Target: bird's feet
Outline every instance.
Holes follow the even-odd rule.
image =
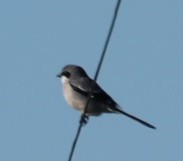
[[[88,123],[89,118],[86,114],[82,114],[80,121],[80,124],[85,125]]]

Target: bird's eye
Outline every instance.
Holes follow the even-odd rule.
[[[64,71],[63,70],[62,75],[68,78],[70,77],[70,73],[66,71]]]

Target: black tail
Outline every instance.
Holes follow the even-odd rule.
[[[116,111],[134,120],[150,128],[155,129],[157,128],[152,125],[138,118],[123,111],[117,108],[115,111]]]

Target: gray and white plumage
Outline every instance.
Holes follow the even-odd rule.
[[[127,113],[123,110],[120,107],[101,87],[90,78],[82,67],[74,65],[66,65],[62,70],[57,76],[57,77],[62,78],[61,79],[63,86],[63,90],[64,96],[68,104],[73,107],[73,108],[82,112],[84,112],[85,107],[91,90],[92,84],[94,83],[93,89],[90,101],[86,111],[86,114],[90,116],[90,115],[97,116],[102,114],[103,113],[117,113],[122,114],[146,126],[150,128],[151,128],[155,129],[156,128],[152,125],[138,118]]]

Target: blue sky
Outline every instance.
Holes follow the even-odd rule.
[[[67,64],[76,64],[85,68],[89,75],[93,78],[113,12],[115,1],[100,1],[96,0],[90,1],[78,0],[80,1],[46,0],[33,0],[29,1],[21,0],[0,0],[0,7],[0,114],[0,160],[5,161],[59,161],[67,160],[74,137],[77,129],[80,116],[79,112],[73,110],[68,106],[63,98],[61,84],[55,75]],[[183,34],[183,0],[158,0],[152,1],[142,0],[138,1],[124,0],[120,8],[119,14],[112,38],[97,82],[128,112],[151,123],[156,126],[158,130],[151,130],[125,117],[114,114],[107,114],[100,117],[91,117],[87,125],[82,130],[73,159],[75,161],[85,160],[90,161],[112,160],[139,161],[145,160],[152,161],[178,161],[182,160],[183,138],[182,118],[183,108]]]

